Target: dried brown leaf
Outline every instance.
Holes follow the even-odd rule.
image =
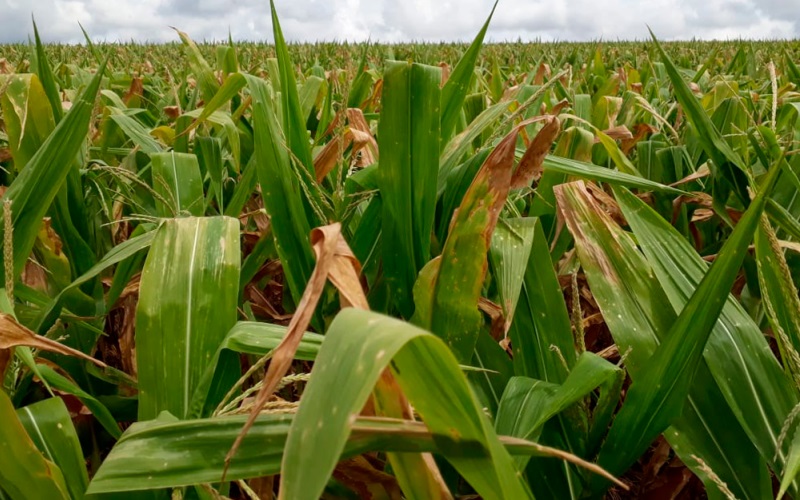
[[[624,125],[618,125],[607,129],[602,132],[615,140],[630,140],[634,137],[630,130]]]
[[[332,171],[341,157],[343,151],[349,147],[353,140],[353,134],[346,129],[341,139],[335,137],[327,143],[314,160],[315,179],[319,183]]]
[[[180,107],[178,106],[167,106],[163,108],[163,111],[167,117],[171,120],[175,120],[180,116],[181,112]]]
[[[543,85],[544,81],[550,78],[552,73],[551,69],[549,65],[545,63],[541,63],[537,69],[534,79],[534,85]]]
[[[141,77],[135,76],[131,79],[131,83],[128,90],[123,97],[123,102],[127,105],[135,98],[142,98],[144,90],[143,85],[143,81]]]
[[[4,380],[6,370],[11,360],[13,354],[13,350],[9,349],[0,349],[0,380]]]
[[[620,278],[609,261],[605,252],[589,244],[593,239],[586,234],[586,227],[582,220],[571,208],[573,205],[594,213],[609,227],[618,227],[611,218],[600,206],[588,190],[584,181],[577,181],[572,183],[562,184],[554,187],[554,192],[557,203],[558,212],[563,219],[566,225],[576,240],[580,240],[585,243],[584,248],[587,253],[591,253],[603,272],[607,280],[614,282],[620,282]],[[570,199],[576,199],[575,203],[570,202]]]
[[[356,492],[361,499],[384,499],[399,500],[403,498],[402,493],[394,476],[378,470],[362,455],[340,461],[333,473],[333,477]]]
[[[290,323],[286,334],[279,345],[274,349],[272,359],[262,382],[262,387],[257,396],[252,410],[246,422],[225,458],[225,467],[223,471],[223,480],[230,462],[238,450],[244,437],[255,422],[266,402],[273,393],[281,380],[288,370],[322,294],[334,256],[341,228],[339,223],[330,225],[312,230],[312,243],[317,259],[317,263]]]
[[[451,68],[448,64],[444,62],[439,62],[439,66],[441,69],[441,76],[440,87],[444,87],[450,76],[451,72]]]
[[[502,307],[498,304],[489,300],[484,297],[479,297],[478,308],[483,312],[488,315],[491,321],[491,328],[490,333],[493,339],[500,341],[506,337],[507,328],[510,324],[506,325],[506,320],[504,316]]]
[[[549,153],[552,145],[558,136],[560,129],[560,123],[557,117],[550,115],[546,115],[541,118],[545,123],[542,129],[538,132],[536,136],[528,147],[511,179],[510,186],[512,190],[530,185],[533,180],[538,180],[542,174],[542,165],[545,158]]]
[[[38,263],[32,260],[25,261],[26,262],[21,275],[21,280],[25,285],[41,292],[47,293],[48,288],[47,271]]]
[[[710,170],[707,165],[704,165],[699,168],[693,173],[669,185],[669,186],[673,187],[687,183],[702,178],[706,177],[710,174]]]
[[[367,165],[378,162],[379,154],[378,144],[374,137],[361,108],[347,108],[346,113],[350,127],[354,132],[354,140],[357,144],[361,144],[361,137],[366,141],[366,147],[361,153]],[[362,132],[363,136],[356,135],[355,131]]]
[[[622,140],[620,148],[626,156],[633,148],[636,144],[649,134],[652,134],[658,130],[654,127],[645,123],[638,123],[635,128],[635,133],[633,133],[631,138]]]
[[[36,334],[32,331],[20,324],[9,314],[0,313],[0,349],[8,349],[18,346],[26,346],[60,354],[80,358],[91,362],[102,368],[106,368],[106,364],[83,353],[48,338]]]
[[[554,105],[551,109],[548,114],[557,116],[562,110],[570,106],[570,104],[569,100],[565,98],[560,101]]]

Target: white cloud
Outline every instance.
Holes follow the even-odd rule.
[[[488,36],[490,40],[546,40],[645,39],[648,24],[661,39],[794,38],[800,37],[800,0],[605,0],[500,0]],[[268,0],[0,0],[0,42],[25,41],[31,32],[30,16],[34,13],[43,39],[50,41],[81,42],[80,22],[96,40],[117,41],[174,41],[178,39],[169,26],[175,26],[198,40],[227,38],[229,29],[235,39],[272,40]],[[293,41],[338,40],[422,41],[471,40],[492,8],[492,0],[275,0],[286,38]]]

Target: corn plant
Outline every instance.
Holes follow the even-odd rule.
[[[471,44],[288,44],[271,3],[274,44],[196,42],[179,30],[173,45],[94,44],[88,32],[83,46],[43,45],[36,28],[30,44],[0,46],[0,145],[3,259],[0,301],[0,498],[146,497],[253,498],[632,498],[652,496],[760,499],[798,495],[800,379],[800,303],[797,290],[800,169],[800,46],[795,42],[661,42],[483,44],[494,9]]]

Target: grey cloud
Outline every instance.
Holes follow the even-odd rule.
[[[795,38],[800,36],[800,0],[605,0],[500,0],[488,34],[490,40],[542,39],[546,40],[645,39],[648,24],[661,39],[716,38]],[[229,30],[235,39],[272,40],[268,1],[262,0],[0,0],[0,42],[25,41],[31,32],[30,15],[34,13],[43,38],[48,41],[81,42],[80,22],[96,40],[117,41],[137,40],[176,41],[178,36],[168,26],[175,26],[198,40],[225,39]],[[470,40],[477,32],[491,9],[494,0],[275,0],[285,37],[292,41],[341,40],[408,41]]]

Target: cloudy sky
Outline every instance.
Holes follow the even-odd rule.
[[[800,0],[500,0],[488,34],[490,40],[587,40],[644,39],[649,24],[661,39],[800,38]],[[235,39],[271,40],[268,0],[0,0],[0,42],[25,41],[31,31],[30,15],[34,13],[41,35],[48,41],[78,42],[83,39],[78,22],[98,41],[174,41],[178,38],[168,26],[176,26],[197,40],[225,39],[229,29]],[[493,0],[275,0],[286,39],[298,41],[330,40],[431,41],[472,39],[490,10]]]

